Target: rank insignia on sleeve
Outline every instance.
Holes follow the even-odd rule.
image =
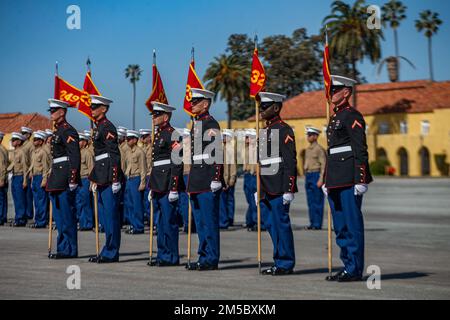
[[[67,139],[66,143],[68,143],[75,142],[75,139],[71,136],[70,135]]]
[[[353,129],[357,126],[359,126],[361,129],[363,127],[361,123],[359,123],[356,119],[352,125],[352,129]]]
[[[109,139],[113,140],[115,138],[114,134],[113,134],[110,132],[109,131],[106,137],[107,140],[111,140]]]
[[[287,135],[284,142],[286,144],[290,141],[292,141],[293,143],[294,139],[289,135]]]

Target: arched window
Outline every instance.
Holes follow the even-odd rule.
[[[409,170],[408,155],[407,150],[403,147],[401,147],[397,152],[399,164],[399,174],[402,176],[408,176],[409,174]]]
[[[379,160],[388,160],[387,154],[385,149],[383,148],[378,148],[376,151],[376,159]]]

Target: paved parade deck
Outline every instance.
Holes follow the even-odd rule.
[[[450,179],[394,179],[378,178],[370,187],[364,202],[364,211],[366,231],[366,266],[377,265],[381,268],[381,290],[368,290],[366,282],[350,283],[331,283],[324,281],[327,271],[327,231],[305,231],[301,229],[308,223],[303,180],[299,180],[300,193],[296,197],[291,212],[294,234],[297,262],[295,274],[283,277],[259,276],[256,267],[257,234],[237,227],[221,232],[221,260],[218,271],[200,272],[186,271],[183,266],[166,268],[146,267],[148,256],[148,234],[135,236],[123,234],[120,263],[100,265],[88,263],[88,256],[95,253],[95,237],[93,232],[79,232],[79,259],[51,261],[47,257],[47,230],[35,230],[23,228],[0,227],[0,299],[450,299]],[[81,269],[81,290],[68,290],[66,286],[66,268],[70,265],[78,265]],[[236,191],[236,220],[238,224],[243,224],[246,205],[242,189],[242,179],[239,179]],[[268,266],[271,261],[272,247],[268,233],[263,233],[263,260]],[[186,234],[182,233],[179,238],[183,264],[186,260]],[[334,266],[340,266],[337,249],[333,241]],[[193,253],[195,258],[197,240],[194,234]],[[11,201],[9,218],[14,214]]]

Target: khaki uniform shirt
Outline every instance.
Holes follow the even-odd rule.
[[[325,170],[326,164],[326,153],[325,149],[316,142],[313,142],[305,151],[304,171],[306,175],[306,173],[315,172],[320,172],[319,182],[323,182],[323,178]]]
[[[183,175],[188,175],[190,171],[191,165],[191,149],[190,138],[183,138]]]
[[[26,178],[28,170],[29,164],[28,151],[23,147],[25,146],[21,146],[17,148],[13,150],[14,151],[10,153],[11,158],[10,159],[10,164],[8,168],[8,171],[12,171],[14,176],[15,175],[23,175],[24,177],[24,181],[23,185],[26,186],[27,184],[27,180]]]
[[[245,161],[243,167],[243,169],[245,173],[249,173],[253,175],[256,175],[257,162],[256,145],[257,144],[246,144],[245,149]]]
[[[81,178],[87,178],[91,172],[94,166],[94,154],[89,147],[85,147],[80,150],[81,162],[80,170],[80,174]]]
[[[126,158],[127,154],[130,149],[128,146],[127,142],[126,141],[119,145],[119,149],[121,158],[121,166],[122,172],[125,172],[125,166]]]
[[[7,170],[9,165],[8,152],[6,148],[2,145],[0,143],[0,183],[6,183],[7,179]]]
[[[145,154],[147,168],[147,172],[146,175],[149,176],[150,176],[152,168],[152,149],[152,144],[144,144],[142,148]]]
[[[145,180],[147,173],[146,157],[144,152],[141,147],[135,146],[131,149],[130,147],[126,155],[125,160],[125,174],[127,178],[133,177],[140,176],[141,180],[139,188],[145,187]]]
[[[237,170],[236,159],[236,153],[235,144],[232,142],[227,142],[229,143],[224,143],[224,180],[227,187],[231,187],[235,185],[236,181]]]
[[[47,152],[43,147],[39,147],[32,150],[31,157],[30,166],[28,170],[30,177],[37,175],[42,175],[42,182],[41,186],[46,185],[49,172],[51,168],[51,161],[50,156]]]

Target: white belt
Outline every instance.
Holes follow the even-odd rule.
[[[64,157],[60,157],[53,159],[53,164],[55,164],[68,161],[69,159],[69,157],[65,156]]]
[[[95,157],[95,161],[99,161],[103,159],[105,159],[109,157],[109,153],[105,153],[100,155],[99,155]]]
[[[170,159],[166,159],[166,160],[155,161],[153,164],[153,167],[156,167],[169,164],[171,163]]]
[[[261,165],[266,165],[280,163],[282,162],[282,158],[280,157],[276,157],[278,158],[272,158],[260,160]]]
[[[194,161],[209,159],[210,157],[210,155],[208,154],[203,154],[199,155],[194,155],[193,158]]]
[[[352,151],[352,150],[351,146],[346,146],[342,147],[339,147],[330,149],[330,154],[334,154],[341,153],[345,152]]]

